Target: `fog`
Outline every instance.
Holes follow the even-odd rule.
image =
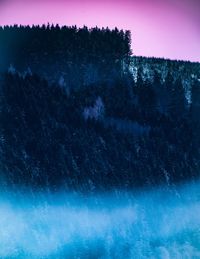
[[[200,205],[199,201],[200,195],[200,183],[191,183],[186,185],[175,188],[163,188],[146,191],[134,192],[121,191],[109,193],[90,195],[60,192],[55,194],[48,192],[43,192],[31,193],[25,190],[17,192],[9,191],[1,193],[0,204],[0,258],[121,258],[200,258]]]

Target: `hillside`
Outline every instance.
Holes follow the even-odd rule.
[[[43,28],[44,34],[51,35],[51,39],[57,32],[60,36],[56,38],[55,53],[47,43],[36,51],[29,50],[31,39],[27,43],[23,37],[24,48],[20,48],[19,54],[24,58],[17,57],[13,63],[11,57],[6,57],[8,62],[2,65],[0,81],[0,119],[1,123],[0,134],[0,170],[3,181],[10,185],[28,185],[34,188],[43,187],[58,189],[63,186],[68,189],[96,191],[104,189],[123,188],[129,189],[146,186],[150,187],[162,184],[169,186],[177,183],[199,178],[200,164],[200,126],[199,122],[200,100],[200,63],[195,63],[138,57],[132,57],[128,35],[117,30],[113,31],[95,29],[89,32],[86,28],[79,30],[75,28]],[[63,47],[58,44],[58,38],[70,32],[74,29],[72,42],[82,42],[68,49],[67,55],[63,56]],[[81,39],[88,36],[92,43],[98,34],[96,48],[91,52]],[[22,32],[26,31],[27,35],[31,35],[29,39],[38,31],[43,35],[41,28],[21,28]],[[19,28],[1,29],[0,34],[11,32],[21,33]],[[106,34],[108,38],[107,45],[101,46]],[[31,58],[34,51],[35,64]],[[43,41],[39,40],[38,46],[42,45]],[[21,50],[26,50],[26,55],[22,54]],[[0,50],[6,45],[1,45]],[[77,34],[81,37],[77,40]],[[71,41],[66,37],[68,43]],[[119,52],[122,47],[123,51]]]

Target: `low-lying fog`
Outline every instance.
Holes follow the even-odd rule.
[[[134,192],[120,191],[111,193],[91,195],[72,194],[61,192],[56,194],[52,194],[48,192],[42,192],[35,194],[22,191],[18,193],[10,191],[1,193],[0,204],[0,258],[85,258],[83,259],[92,258],[142,258],[182,258],[200,258],[200,184],[191,184],[179,187],[169,189],[162,188],[151,191]]]

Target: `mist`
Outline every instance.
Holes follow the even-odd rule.
[[[179,258],[194,258],[200,256],[200,206],[199,202],[200,192],[200,184],[190,184],[176,188],[162,188],[154,190],[142,192],[128,192],[126,191],[91,195],[91,196],[75,193],[71,194],[63,192],[55,194],[48,192],[32,193],[23,191],[2,193],[0,200],[0,258],[61,258],[65,257],[70,258]]]

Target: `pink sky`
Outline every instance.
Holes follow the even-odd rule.
[[[0,25],[13,24],[38,24],[57,23],[61,25],[74,25],[81,26],[86,25],[90,27],[98,26],[100,27],[107,26],[111,28],[116,26],[123,29],[129,29],[132,33],[132,46],[134,55],[152,56],[195,61],[200,61],[200,0],[108,0],[53,0],[0,0]]]

